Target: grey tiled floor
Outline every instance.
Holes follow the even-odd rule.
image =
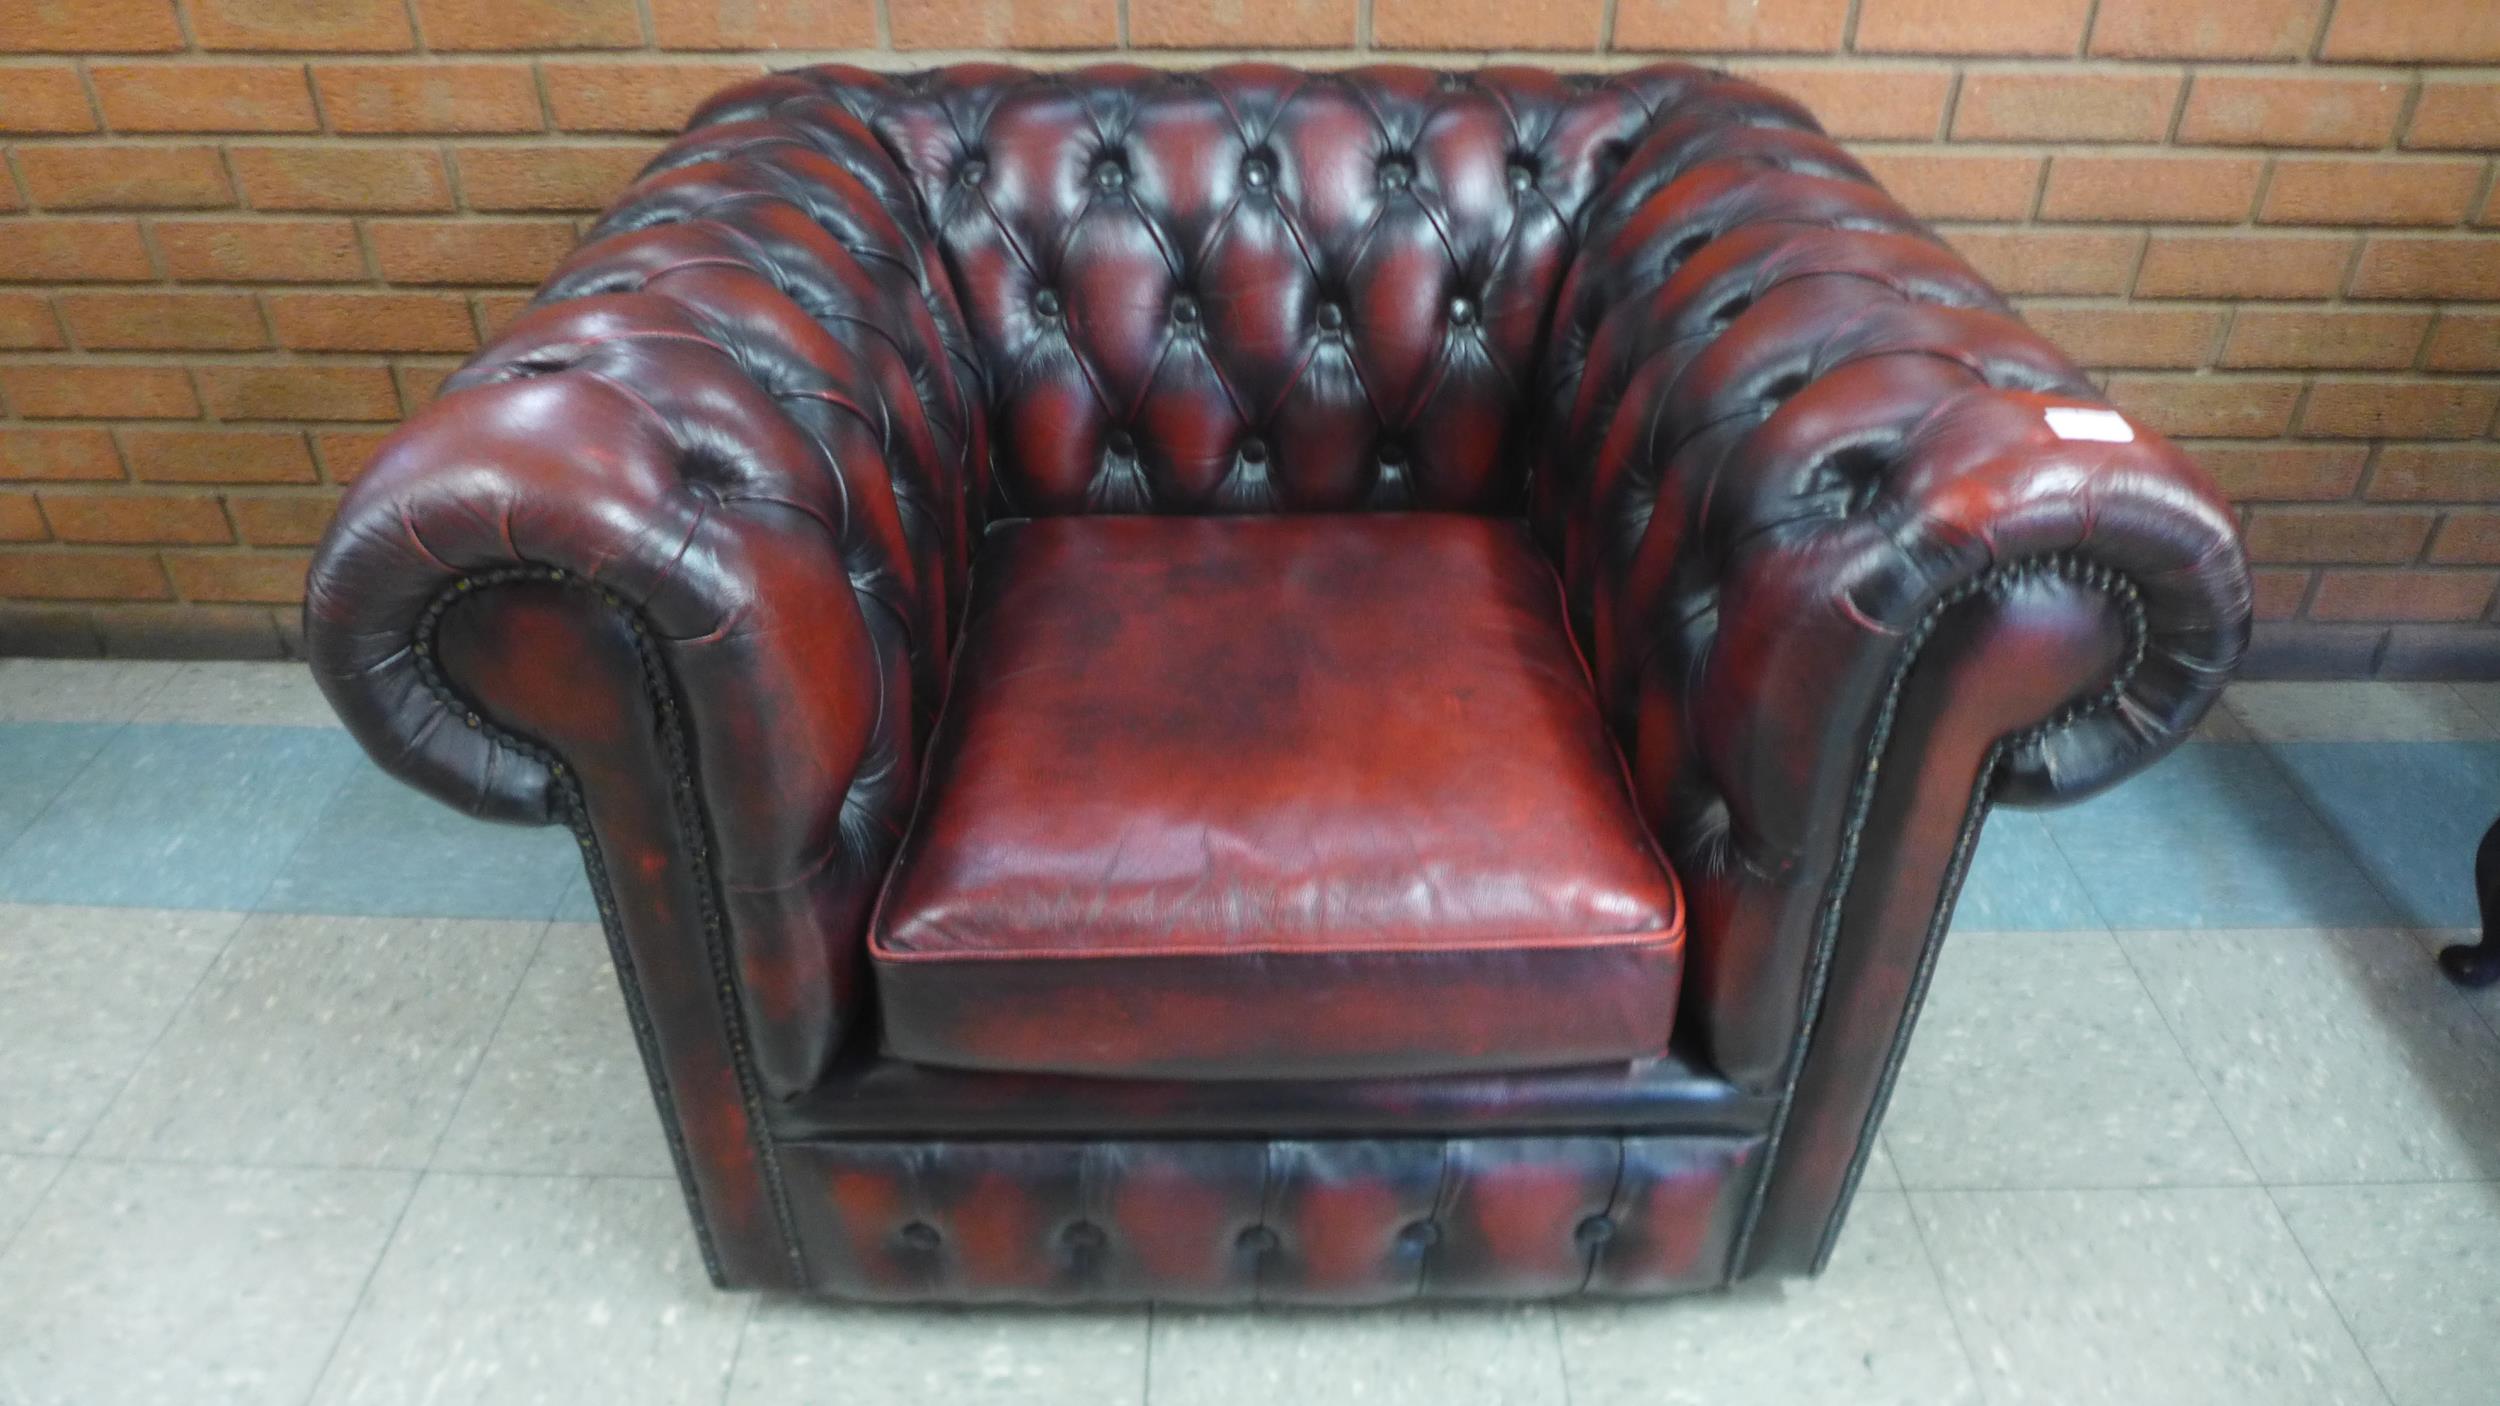
[[[469,826],[376,779],[287,666],[0,663],[0,1403],[425,1402],[1570,1403],[2500,1404],[2500,991],[2466,998],[2436,979],[2428,953],[2472,917],[2466,851],[2500,804],[2500,689],[2426,685],[2244,686],[2198,744],[2106,799],[1993,823],[1861,1196],[1825,1276],[1666,1302],[1301,1313],[912,1311],[718,1294],[703,1281],[612,980],[561,836]]]

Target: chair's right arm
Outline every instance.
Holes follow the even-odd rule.
[[[1679,1032],[1732,1080],[1781,1099],[1765,1196],[1748,1228],[1746,1269],[1804,1270],[1821,1261],[1863,1161],[1983,816],[1993,801],[2042,804],[2089,795],[2147,765],[2186,736],[2217,695],[2248,638],[2249,580],[2229,507],[2177,448],[2109,406],[2086,375],[2020,322],[1981,277],[1892,200],[1792,102],[1738,79],[1702,77],[1675,96],[1597,199],[1559,310],[1539,516],[1560,547],[1576,613],[1646,810],[1687,889],[1690,932]]]
[[[940,697],[948,630],[987,464],[978,389],[954,299],[896,163],[851,113],[768,80],[725,95],[626,192],[521,316],[383,447],[350,490],[316,556],[306,594],[306,643],[321,687],[384,769],[463,811],[503,821],[569,824],[579,836],[716,1275],[749,1284],[800,1283],[762,1114],[766,1100],[810,1088],[855,1023],[863,928],[913,799],[919,738]]]

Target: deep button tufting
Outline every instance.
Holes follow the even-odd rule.
[[[1407,458],[1407,452],[1403,444],[1395,440],[1383,440],[1376,450],[1376,459],[1382,466],[1394,469],[1404,466]]]
[[[1128,172],[1123,161],[1116,156],[1104,158],[1096,163],[1091,172],[1092,183],[1099,189],[1107,192],[1120,190],[1126,186],[1128,179]]]
[[[1983,549],[2083,563],[2082,589],[2140,591],[2152,628],[2119,706],[2008,740],[1998,792],[2031,803],[2102,787],[2176,739],[2209,705],[2245,639],[2247,579],[2226,511],[2168,443],[2048,445],[2036,396],[1988,377],[2049,355],[2013,320],[1938,322],[1912,355],[1825,359],[1810,354],[1879,283],[1905,302],[1996,307],[1993,296],[1781,98],[1688,68],[1550,77],[1487,69],[1461,101],[1400,70],[1314,78],[1277,69],[1029,75],[984,65],[895,78],[839,68],[758,80],[770,104],[727,95],[626,194],[530,315],[546,331],[490,347],[355,485],[310,573],[307,640],[317,674],[359,738],[400,775],[464,809],[542,823],[558,816],[557,767],[440,690],[438,710],[409,709],[438,662],[400,607],[441,563],[505,561],[515,544],[636,597],[624,682],[651,679],[710,798],[689,834],[633,819],[623,857],[666,861],[670,890],[617,866],[615,905],[674,929],[638,982],[661,997],[721,987],[721,1019],[748,1030],[735,1055],[682,1000],[653,1004],[661,1053],[690,1070],[686,1157],[728,1283],[790,1287],[797,1238],[759,1210],[785,1186],[823,1213],[808,1158],[870,1156],[853,1143],[775,1144],[765,1100],[816,1087],[827,1050],[857,1045],[858,976],[839,969],[918,789],[913,724],[947,701],[903,656],[947,658],[943,626],[905,642],[845,593],[911,592],[948,620],[981,502],[1046,513],[1088,510],[1113,422],[1150,426],[1174,451],[1120,508],[1209,508],[1195,473],[1236,442],[1262,511],[1360,507],[1393,429],[1434,472],[1400,504],[1507,512],[1524,485],[1578,607],[1617,622],[1588,644],[1635,767],[1707,909],[1677,1035],[1740,1083],[1772,1080],[1793,1056],[1805,974],[1838,957],[1813,1072],[1845,1060],[1864,1071],[1803,1084],[1755,1262],[1811,1260],[1818,1180],[1851,1173],[1833,1112],[1890,1071],[1867,1040],[1852,969],[1911,970],[1917,924],[1846,922],[1817,954],[1820,842],[1865,767],[1866,720],[1826,701],[1871,692],[1922,602],[1968,580]],[[1614,1241],[1553,1282],[1605,1292],[1623,1262],[1690,1238],[1615,1140],[1597,1141],[1531,1232],[1491,1238],[1462,1184],[1481,1159],[1421,1144],[1411,1185],[1455,1171],[1441,1251],[1388,1267],[1379,1294],[1504,1287],[1594,1204],[1622,1207]],[[996,1288],[994,1186],[1026,1187],[1031,1149],[898,1147],[886,1194],[860,1201],[855,1238],[810,1234],[808,1256],[839,1279],[882,1238],[912,1288]],[[1381,252],[1337,298],[1382,325],[1358,380],[1286,333],[1320,277],[1268,250],[1345,250],[1374,237]],[[731,446],[722,487],[846,523],[840,561],[778,548],[781,513],[710,512],[674,475],[689,431]],[[1255,335],[1175,350],[1175,375],[1146,373],[1169,330],[1151,312],[1176,258]],[[1283,202],[1276,150],[1243,152],[1241,210],[1143,174],[1218,167],[1235,132],[1273,132],[1325,200]],[[1210,1234],[1268,1217],[1303,1232],[1274,1167],[1329,1152],[1325,1139],[1247,1158]],[[597,807],[608,779],[652,770],[648,732],[618,743],[568,719],[548,733]],[[1810,506],[1828,519],[1881,486],[1883,524],[1805,522],[1797,476],[1838,442],[1842,420],[1891,435],[1883,470],[1835,456]],[[1726,433],[1608,436],[1616,420],[1658,411],[1658,395],[1625,387],[1645,367],[1727,413]],[[1497,248],[1470,291],[1507,312],[1453,345],[1433,306],[1464,260]],[[1067,1140],[1068,1184],[1168,1155],[1171,1144]],[[935,384],[970,431],[938,454],[907,444],[910,409]],[[1933,875],[1942,841],[1868,830],[1870,867]],[[633,473],[590,472],[544,426],[589,423]],[[1757,372],[1793,357],[1817,382],[1764,420]],[[934,1167],[997,1156],[975,1202],[951,1205]],[[480,665],[478,706],[534,705],[533,681]],[[896,427],[887,460],[829,409],[839,396]],[[1219,1270],[1288,1297],[1301,1254]],[[1059,197],[1123,142],[1122,194]],[[1360,1240],[1395,1235],[1416,1202],[1366,1197]],[[1092,1195],[1125,1250],[1170,1228]],[[1375,195],[1411,184],[1418,150],[1455,178],[1424,201]],[[1735,286],[1759,292],[1741,324],[1691,335]],[[1723,1238],[1678,1272],[1703,1285],[1728,1258]],[[1505,162],[1533,144],[1543,154],[1523,193]],[[1284,288],[1268,323],[1232,293]],[[986,139],[1016,160],[987,191]],[[1727,640],[1794,639],[1781,652],[1712,647]],[[1096,326],[1142,345],[1077,347]],[[1366,405],[1373,384],[1434,388]],[[1030,256],[1066,282],[1037,297]],[[1936,719],[1912,707],[1896,747]],[[1065,1225],[1070,1205],[1013,1224]],[[652,529],[699,515],[698,536]]]
[[[1316,311],[1317,327],[1326,332],[1334,333],[1342,330],[1345,325],[1345,310],[1337,301],[1323,302]]]
[[[1574,1240],[1584,1246],[1600,1245],[1612,1239],[1616,1232],[1616,1225],[1610,1217],[1602,1213],[1588,1216],[1579,1222],[1574,1229]]]
[[[2000,309],[1994,292],[1783,98],[1731,81],[1664,108],[1587,208],[1582,251],[1564,283],[1545,388],[1553,429],[1531,455],[1532,520],[1563,547],[1566,593],[1590,629],[1589,660],[1671,857],[1717,924],[1695,924],[1693,973],[1677,1028],[1748,1088],[1799,1078],[1799,1103],[1879,1098],[1891,1068],[1852,1053],[1800,1056],[1808,1033],[1819,1048],[1866,972],[1909,969],[1927,914],[1895,892],[1839,925],[1821,922],[1822,881],[1862,855],[1832,846],[1855,796],[1912,794],[1887,757],[1865,750],[1872,684],[1917,655],[1901,641],[1940,617],[1920,613],[2014,562],[2075,556],[2119,569],[2125,587],[2164,600],[2147,615],[2114,589],[2100,623],[2137,639],[2110,674],[2049,625],[2035,642],[2041,678],[2118,681],[2042,718],[1992,758],[1989,800],[2083,795],[2156,757],[2204,712],[2246,639],[2246,579],[2229,512],[2179,451],[2148,432],[2119,447],[2062,442],[2044,427],[2042,402],[2098,400],[2068,361]],[[1995,701],[1958,699],[1920,715],[1883,713],[1893,746],[1929,765],[1969,743],[1956,729],[2003,732]],[[1887,861],[1942,869],[1961,795],[1906,828],[1890,810],[1862,836]],[[1854,1171],[1847,1155],[1799,1150],[1784,1186],[1829,1188]],[[1808,989],[1836,950],[1822,1026],[1801,1030]],[[1620,132],[1600,136],[1598,162],[1611,168]],[[2010,638],[2033,628],[2010,610]]]
[[[1079,1220],[1069,1223],[1061,1232],[1062,1243],[1073,1251],[1083,1253],[1101,1250],[1108,1242],[1108,1235],[1102,1227],[1090,1221]]]
[[[1136,444],[1132,435],[1124,430],[1114,430],[1107,436],[1105,448],[1112,457],[1125,460],[1134,458],[1136,453]]]
[[[1187,327],[1198,325],[1201,313],[1197,300],[1187,293],[1174,296],[1170,306],[1170,317],[1176,325]]]
[[[1452,299],[1449,305],[1449,316],[1453,325],[1459,327],[1469,327],[1475,325],[1478,317],[1478,306],[1473,300],[1463,295]]]
[[[1065,1304],[1156,1299],[1194,1304],[1359,1304],[1454,1298],[1607,1297],[1714,1288],[1727,1280],[1732,1242],[1762,1150],[1758,1136],[1566,1134],[1544,1137],[1139,1138],[810,1140],[791,1149],[796,1185],[856,1187],[864,1204],[927,1204],[931,1216],[966,1226],[962,1255],[890,1264],[858,1252],[857,1208],[818,1193],[807,1201],[817,1291],[874,1300],[1038,1300]],[[1570,1239],[1575,1218],[1619,1198],[1621,1227],[1602,1256]],[[1409,1192],[1442,1186],[1438,1246],[1425,1252],[1398,1235],[1420,1208]],[[1103,1256],[1075,1262],[1055,1230],[1078,1217],[1099,1222],[1111,1239]]]
[[[1317,74],[1259,65],[1189,73],[1115,67],[1039,74],[989,67],[949,69],[919,98],[855,69],[821,69],[765,82],[816,87],[800,129],[857,122],[910,164],[935,233],[932,262],[962,282],[978,366],[992,376],[999,498],[1032,515],[1098,511],[1345,511],[1378,507],[1509,512],[1520,506],[1525,456],[1516,451],[1545,367],[1545,321],[1576,255],[1579,230],[1610,198],[1591,167],[1600,145],[1625,146],[1703,89],[1730,82],[1672,65],[1569,84],[1547,72],[1491,67],[1450,78],[1398,66]],[[1433,471],[1426,482],[1380,489],[1369,446],[1393,421]],[[1169,452],[1106,478],[1100,448],[1111,424],[1149,425]],[[1269,440],[1275,475],[1208,476],[1209,463],[1252,424]],[[1197,327],[1181,333],[1167,306],[1182,285],[1202,302]],[[1477,321],[1454,334],[1446,302],[1463,280]],[[1028,307],[1034,283],[1047,280],[1065,302],[1053,319]],[[705,114],[717,133],[765,114],[727,104]],[[994,167],[985,189],[969,190],[959,170],[976,158]],[[1114,161],[1127,182],[1115,195],[1096,186]],[[1341,327],[1315,321],[1320,301],[1339,303]]]
[[[1408,1224],[1401,1229],[1396,1237],[1398,1245],[1407,1253],[1418,1253],[1428,1250],[1439,1243],[1443,1233],[1437,1222],[1430,1220],[1418,1220]]]
[[[1890,455],[1882,448],[1871,444],[1837,450],[1816,464],[1805,480],[1805,494],[1821,497],[1840,497],[1843,514],[1856,515],[1869,509],[1881,493],[1885,476],[1891,467]]]

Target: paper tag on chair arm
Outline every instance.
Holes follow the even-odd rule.
[[[2050,429],[2063,440],[2117,443],[2132,443],[2136,437],[2134,430],[2125,417],[2116,411],[2102,408],[2056,406],[2045,408],[2044,414]]]

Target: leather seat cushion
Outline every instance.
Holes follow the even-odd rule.
[[[986,1069],[1196,1078],[1343,1077],[1558,1067],[1656,1056],[1666,1049],[1681,959],[1681,896],[1644,829],[1565,621],[1556,577],[1516,522],[1416,514],[1229,518],[1070,517],[1002,524],[986,542],[919,809],[884,894],[871,939],[887,1052],[916,1063]]]

